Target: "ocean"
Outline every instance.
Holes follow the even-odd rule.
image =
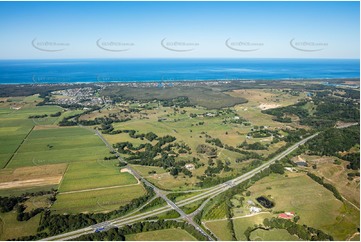
[[[358,78],[360,75],[360,61],[357,59],[78,59],[74,60],[0,60],[0,84],[61,83],[90,82],[145,82],[150,81],[154,82],[179,81],[224,80],[244,79],[261,80],[309,79],[317,79]]]

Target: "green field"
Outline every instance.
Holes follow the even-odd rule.
[[[255,224],[256,225],[262,224],[264,219],[267,218],[271,218],[272,216],[271,214],[267,213],[261,213],[263,214],[259,214],[248,217],[237,218],[233,220],[233,224],[237,240],[241,240],[243,241],[247,240],[246,235],[245,237],[244,233],[248,227],[249,227],[253,228]]]
[[[17,218],[17,213],[14,211],[6,213],[0,213],[0,240],[7,240],[16,238],[24,236],[33,235],[37,233],[37,229],[40,220],[41,214],[39,214],[27,221],[20,221],[22,222],[17,221],[16,216]]]
[[[28,119],[28,118],[29,116],[34,115],[42,115],[46,114],[49,115],[63,110],[61,107],[57,106],[40,106],[28,105],[24,105],[24,107],[18,110],[7,108],[0,108],[0,118],[24,119]],[[51,117],[42,118],[45,120],[46,119],[51,119]],[[33,120],[31,119],[29,119],[29,120]]]
[[[107,189],[73,193],[59,194],[57,196],[57,200],[51,208],[54,212],[62,214],[65,213],[71,213],[71,214],[84,212],[102,212],[114,210],[119,208],[119,207],[128,203],[133,199],[145,195],[145,190],[141,184],[138,185],[115,188],[107,188]]]
[[[289,234],[287,230],[283,229],[278,229],[266,230],[258,229],[254,231],[253,231],[250,236],[251,241],[293,241],[300,240],[298,237],[293,235]]]
[[[32,121],[27,119],[18,119],[0,118],[0,164],[1,168],[5,167],[5,166],[13,154],[19,146],[25,137],[30,131],[34,125]]]
[[[217,221],[211,221],[205,222],[206,227],[210,229],[214,235],[218,238],[223,241],[228,241],[232,240],[232,236],[227,226],[228,221],[226,220],[221,220]]]
[[[101,140],[93,133],[88,130],[78,127],[69,127],[65,128],[49,128],[33,130],[31,133],[14,156],[8,167],[32,166],[39,165],[61,163],[69,163],[75,161],[92,161],[105,158],[103,156],[108,156],[109,152]]]
[[[136,184],[137,182],[133,175],[126,172],[121,173],[119,167],[117,167],[118,161],[102,161],[77,162],[70,163],[64,177],[59,189],[60,192],[74,191],[88,189],[104,187],[126,185],[132,184]]]
[[[292,211],[299,215],[300,219],[298,223],[307,225],[321,230],[331,235],[338,240],[344,240],[356,231],[359,226],[359,211],[337,200],[331,192],[320,185],[303,173],[288,173],[288,177],[273,174],[257,182],[249,188],[253,200],[259,196],[269,196],[275,203],[275,207],[271,209],[274,211]],[[267,189],[268,186],[272,189]]]
[[[158,187],[164,190],[180,191],[183,190],[191,190],[196,188],[195,186],[197,179],[194,175],[192,178],[181,176],[179,176],[176,178],[171,175],[162,168],[161,167],[149,166],[131,165],[132,167],[149,181],[154,184]],[[206,167],[201,167],[201,168],[191,171],[198,175],[203,173]],[[148,172],[153,170],[156,171],[156,174],[149,175]]]
[[[184,230],[180,229],[166,229],[162,230],[152,231],[134,234],[126,235],[126,240],[135,241],[193,241],[197,240],[194,237]]]
[[[59,106],[35,106],[36,103],[26,104],[27,103],[18,104],[18,107],[22,106],[20,110],[10,109],[10,103],[6,103],[1,105],[0,106],[0,166],[3,167],[5,166],[13,154],[26,136],[35,125],[50,124],[54,123],[56,118],[49,117],[40,119],[29,119],[28,117],[31,115],[35,115],[52,114],[62,110]],[[22,98],[17,101],[28,100],[26,101],[33,100],[31,101],[37,100],[35,96],[29,96],[31,97]]]

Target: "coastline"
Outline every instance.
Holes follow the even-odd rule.
[[[175,86],[188,86],[192,83],[192,86],[205,85],[211,86],[212,85],[217,85],[233,83],[243,83],[266,82],[297,82],[301,81],[306,82],[326,82],[324,83],[332,82],[336,84],[339,83],[341,84],[346,81],[360,82],[360,77],[346,77],[344,78],[286,78],[264,79],[224,79],[202,80],[160,80],[138,81],[107,81],[67,82],[30,82],[8,83],[1,83],[0,81],[0,86],[50,86],[59,85],[63,86],[82,85],[95,85],[97,84],[111,86],[111,85],[122,86],[145,87],[150,86],[154,86],[159,87],[160,83],[164,86],[170,87]]]

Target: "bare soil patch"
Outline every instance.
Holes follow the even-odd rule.
[[[262,110],[263,110],[271,109],[276,108],[281,106],[279,104],[265,103],[261,103],[258,107]]]
[[[67,166],[67,164],[56,164],[52,165],[48,165],[29,167],[24,167],[13,169],[5,169],[0,172],[0,189],[11,189],[18,188],[39,186],[54,185],[59,184],[63,176]]]

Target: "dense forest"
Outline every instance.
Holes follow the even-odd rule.
[[[300,124],[308,125],[314,128],[320,128],[331,127],[335,125],[337,121],[354,122],[358,122],[360,118],[360,114],[359,105],[357,104],[357,100],[349,98],[343,98],[331,95],[331,91],[326,91],[322,92],[317,92],[315,96],[311,98],[313,101],[303,100],[293,105],[289,106],[272,109],[264,110],[261,112],[275,116],[274,120],[280,122],[284,122],[289,123],[293,120],[287,115],[293,115],[297,116],[300,120]],[[309,110],[306,106],[310,101],[314,106],[313,110]],[[355,98],[356,95],[352,94],[348,94]]]
[[[322,132],[315,138],[309,141],[305,144],[305,148],[309,150],[313,154],[318,155],[322,155],[335,156],[350,162],[349,168],[356,170],[360,168],[360,154],[358,148],[356,153],[349,150],[355,146],[359,146],[360,142],[360,129],[358,125],[342,129],[331,128]]]

